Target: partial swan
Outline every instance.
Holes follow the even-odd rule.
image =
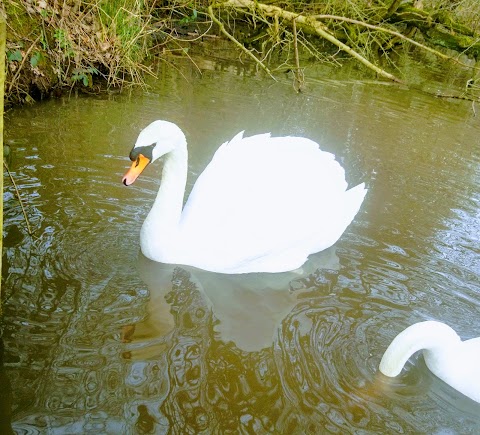
[[[463,342],[453,329],[447,325],[436,321],[424,321],[410,326],[396,336],[384,354],[378,369],[385,375],[393,378],[399,374],[407,361],[415,352],[422,350],[426,365],[436,376],[466,396],[480,403],[480,337],[467,340]]]
[[[157,262],[188,265],[209,271],[230,274],[257,272],[281,272],[297,269],[306,261],[308,256],[332,246],[340,237],[359,210],[367,191],[362,183],[348,190],[343,169],[331,153],[321,151],[317,143],[303,137],[272,137],[267,133],[244,138],[242,132],[219,147],[212,160],[197,180],[182,211],[188,168],[187,140],[180,128],[171,122],[158,120],[152,123],[142,130],[130,154],[133,164],[123,178],[124,185],[131,185],[148,164],[166,154],[161,184],[155,201],[143,224],[140,235],[141,249],[145,256]]]

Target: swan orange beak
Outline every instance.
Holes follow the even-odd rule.
[[[132,164],[130,168],[127,172],[122,179],[122,181],[125,186],[128,186],[132,184],[142,172],[145,168],[150,162],[150,159],[146,157],[142,154],[139,154],[136,160]]]

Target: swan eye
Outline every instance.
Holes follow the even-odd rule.
[[[132,161],[136,161],[136,165],[138,166],[139,161],[138,159],[140,155],[141,154],[146,157],[150,160],[152,160],[153,150],[155,146],[155,144],[151,144],[153,145],[138,147],[134,147],[131,151],[129,155],[130,160]]]

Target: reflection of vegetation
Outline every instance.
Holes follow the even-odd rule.
[[[378,336],[378,328],[390,315],[381,301],[347,289],[331,289],[337,275],[320,271],[296,280],[295,290],[304,290],[302,299],[285,318],[271,346],[255,352],[242,351],[234,343],[221,341],[215,333],[215,313],[190,274],[179,267],[166,277],[171,286],[165,299],[175,320],[175,328],[163,337],[151,336],[124,325],[140,325],[145,312],[142,301],[146,292],[142,288],[125,290],[132,285],[132,273],[116,274],[95,291],[70,278],[38,258],[27,280],[21,274],[16,299],[29,302],[14,313],[37,339],[34,343],[18,332],[8,332],[6,341],[15,396],[13,428],[34,431],[44,426],[58,433],[86,433],[93,427],[100,433],[161,433],[182,434],[205,433],[354,433],[359,432],[390,433],[393,426],[398,433],[432,432],[432,418],[424,419],[424,413],[415,411],[426,399],[409,393],[400,407],[375,386],[369,385],[375,369],[369,362]],[[118,336],[122,325],[134,336],[124,341]],[[37,269],[51,272],[51,277],[36,273]],[[147,347],[154,348],[147,354],[140,352]],[[344,275],[342,285],[349,283]]]
[[[0,433],[6,435],[13,435],[14,433],[11,426],[12,420],[12,407],[13,403],[12,396],[12,390],[10,381],[5,371],[4,364],[4,345],[3,340],[0,335],[0,384],[2,387],[2,393],[0,396]]]

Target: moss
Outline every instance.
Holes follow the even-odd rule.
[[[5,0],[5,12],[8,21],[7,32],[7,41],[12,37],[12,29],[15,29],[15,34],[25,36],[28,38],[35,34],[38,35],[41,28],[40,20],[29,14],[26,9],[18,2],[10,0]]]
[[[462,52],[476,59],[480,58],[480,50],[479,37],[473,30],[462,24],[456,22],[454,17],[451,12],[441,9],[430,13],[426,11],[418,9],[409,4],[402,4],[391,18],[391,22],[398,22],[407,23],[419,29],[425,38],[431,45],[438,46],[453,50]]]
[[[443,25],[451,31],[457,33],[473,37],[475,35],[474,31],[466,26],[456,22],[450,13],[444,10],[439,11],[432,14],[432,18],[435,22]]]

